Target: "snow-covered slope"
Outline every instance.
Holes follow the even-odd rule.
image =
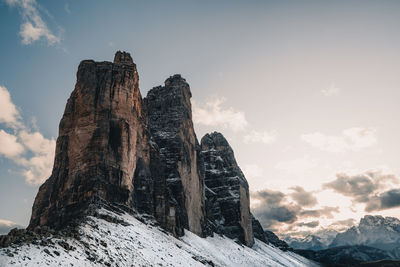
[[[118,266],[248,266],[318,266],[317,264],[292,252],[284,252],[274,247],[257,240],[252,248],[237,244],[231,239],[217,235],[213,237],[201,238],[187,230],[182,238],[177,239],[149,221],[143,223],[140,217],[136,218],[128,214],[118,215],[102,208],[98,213],[105,216],[88,217],[86,222],[79,227],[79,240],[69,237],[57,237],[51,236],[40,245],[28,244],[16,245],[6,248],[0,249],[0,266]]]

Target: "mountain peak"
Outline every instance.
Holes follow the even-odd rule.
[[[387,225],[400,224],[400,220],[394,217],[384,217],[380,215],[365,215],[364,217],[360,219],[359,227],[368,226],[376,228],[377,227],[381,225]]]
[[[130,54],[130,53],[123,51],[117,51],[115,54],[114,59],[114,63],[117,64],[133,64],[133,60]]]

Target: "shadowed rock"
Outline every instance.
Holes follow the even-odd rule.
[[[159,86],[154,88],[149,91],[145,100],[148,115],[150,132],[159,148],[161,158],[165,166],[165,173],[166,181],[164,191],[168,193],[164,206],[158,206],[155,210],[166,209],[168,216],[161,219],[166,221],[169,229],[178,235],[183,235],[183,227],[199,235],[204,235],[204,175],[202,171],[202,164],[199,154],[199,145],[194,131],[192,119],[191,102],[190,103],[191,94],[189,84],[179,75],[173,75],[165,81],[165,86]]]
[[[150,90],[143,100],[139,90],[139,79],[136,67],[129,53],[119,51],[115,54],[114,62],[96,62],[92,60],[83,60],[78,67],[76,86],[67,103],[63,117],[60,123],[53,169],[51,176],[40,188],[34,202],[29,229],[34,229],[38,226],[49,226],[56,229],[63,228],[72,221],[99,207],[110,208],[114,207],[133,212],[133,210],[151,215],[165,228],[177,236],[183,235],[185,228],[201,236],[211,235],[213,231],[227,236],[249,246],[254,244],[253,227],[256,231],[257,237],[266,242],[262,235],[259,223],[251,216],[249,206],[249,189],[248,184],[234,157],[233,151],[224,137],[219,133],[208,134],[203,137],[200,147],[194,131],[190,98],[191,94],[189,84],[179,75],[170,76],[163,85]]]
[[[249,189],[248,184],[242,172],[236,162],[233,151],[229,144],[222,134],[217,132],[213,132],[204,136],[201,141],[202,154],[204,158],[207,207],[207,218],[214,232],[220,233],[232,238],[236,238],[241,242],[251,247],[254,243],[252,222],[249,205]]]
[[[136,67],[128,53],[117,52],[115,56],[115,64],[108,62],[95,62],[91,60],[83,60],[78,67],[76,86],[67,103],[64,114],[59,126],[59,135],[57,140],[55,161],[51,177],[41,186],[34,202],[30,224],[30,228],[40,225],[50,225],[56,228],[60,227],[72,218],[78,216],[90,203],[101,200],[113,203],[120,203],[133,208],[134,198],[134,184],[135,176],[144,181],[151,180],[150,161],[150,153],[152,149],[147,128],[147,119],[143,111],[142,100],[138,85],[139,79]],[[152,183],[139,182],[146,185],[146,197],[142,196],[142,200],[152,202]]]

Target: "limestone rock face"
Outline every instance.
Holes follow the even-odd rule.
[[[251,247],[254,243],[252,220],[250,212],[249,193],[248,183],[236,162],[233,151],[229,144],[222,134],[217,132],[213,132],[204,136],[201,141],[202,155],[204,159],[205,175],[207,215],[207,219],[214,232],[220,233],[232,238],[236,238],[241,242]]]
[[[34,203],[29,228],[34,230],[36,226],[49,226],[53,228],[63,228],[73,219],[91,210],[92,204],[108,208],[118,206],[154,216],[161,226],[178,236],[184,235],[185,228],[201,236],[211,235],[213,231],[227,236],[249,246],[254,244],[253,227],[257,238],[263,240],[261,227],[250,213],[248,184],[235,159],[233,151],[222,134],[214,132],[203,137],[200,145],[196,137],[192,121],[191,92],[188,83],[179,75],[170,76],[163,86],[155,87],[148,92],[146,98],[142,99],[139,89],[139,79],[136,66],[127,52],[117,52],[113,62],[96,62],[92,60],[83,60],[78,67],[76,86],[67,103],[63,117],[60,123],[53,169],[51,176],[40,188]]]
[[[147,119],[143,111],[142,100],[138,85],[139,80],[136,66],[128,53],[116,52],[114,63],[108,62],[95,62],[91,60],[86,60],[81,62],[78,69],[76,86],[67,103],[64,114],[59,126],[59,136],[57,140],[55,161],[51,177],[41,186],[34,202],[30,226],[45,225],[60,226],[71,217],[78,213],[91,201],[96,198],[129,206],[133,205],[134,181],[136,176],[141,179],[141,184],[147,184],[143,181],[151,181],[150,164],[150,138],[146,127]],[[144,190],[150,196],[142,197],[151,202],[152,186],[150,182]]]
[[[204,175],[202,171],[202,162],[199,156],[200,148],[194,131],[192,119],[191,102],[190,103],[191,94],[189,84],[179,75],[174,75],[167,79],[164,86],[155,87],[149,91],[145,99],[146,109],[148,116],[149,128],[152,136],[159,149],[162,162],[165,164],[165,175],[166,179],[163,191],[166,193],[166,197],[164,206],[156,206],[156,214],[161,209],[166,209],[167,218],[162,218],[173,232],[178,235],[183,235],[183,227],[199,235],[204,235],[204,223],[205,219],[204,200]]]

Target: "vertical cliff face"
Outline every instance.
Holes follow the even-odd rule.
[[[40,188],[33,206],[30,228],[45,225],[60,229],[71,220],[83,214],[92,203],[101,203],[122,205],[154,216],[161,226],[169,230],[176,236],[182,236],[185,228],[201,236],[211,234],[210,230],[231,237],[248,246],[252,246],[254,242],[253,227],[258,238],[263,239],[263,231],[260,225],[250,214],[248,184],[235,159],[233,151],[221,133],[206,134],[199,145],[194,131],[190,98],[191,92],[188,83],[179,75],[172,76],[165,81],[165,85],[151,89],[145,99],[141,98],[137,69],[130,55],[124,52],[117,52],[113,62],[98,62],[87,60],[81,62],[78,69],[76,86],[68,101],[60,125],[56,148],[56,155],[52,175]]]
[[[242,172],[236,162],[233,151],[226,139],[219,133],[215,132],[206,135],[202,138],[201,143],[202,154],[204,159],[205,173],[207,216],[207,220],[211,225],[214,232],[220,233],[232,238],[238,238],[240,242],[252,247],[254,243],[252,220],[249,205],[249,189],[248,184]]]
[[[150,132],[159,149],[161,159],[165,165],[165,193],[167,194],[165,203],[166,215],[165,219],[169,228],[175,233],[179,235],[183,234],[183,227],[199,235],[204,235],[204,176],[202,170],[202,164],[199,154],[199,145],[194,130],[192,120],[191,104],[190,100],[191,96],[190,88],[186,81],[179,75],[175,75],[165,80],[165,86],[156,87],[150,90],[145,100]],[[164,209],[163,205],[155,209],[157,210]]]
[[[140,176],[142,180],[150,180],[150,152],[149,137],[146,128],[146,118],[143,113],[142,100],[138,85],[139,80],[136,66],[128,53],[118,52],[115,56],[114,63],[108,62],[95,62],[91,60],[86,60],[81,62],[78,69],[76,86],[67,103],[64,114],[59,127],[59,136],[57,140],[55,161],[51,177],[42,185],[34,203],[30,226],[49,224],[55,226],[61,225],[94,198],[97,198],[132,206],[133,182],[134,176]],[[152,187],[146,189],[151,195]]]

